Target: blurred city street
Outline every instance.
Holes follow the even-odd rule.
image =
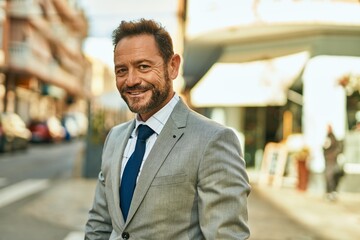
[[[292,188],[281,188],[277,189],[265,187],[260,187],[253,183],[253,191],[250,196],[249,201],[249,220],[252,231],[252,235],[251,239],[262,240],[290,239],[299,240],[312,240],[316,239],[329,240],[354,240],[359,238],[360,234],[359,224],[360,222],[360,205],[359,207],[360,195],[357,193],[341,193],[338,202],[330,202],[325,199],[323,195],[301,192]]]
[[[26,152],[11,154],[0,155],[0,164],[3,166],[0,171],[1,184],[0,193],[0,240],[78,240],[83,239],[83,231],[87,216],[87,212],[91,205],[96,182],[96,179],[85,179],[80,176],[81,166],[81,155],[84,149],[84,144],[81,140],[68,143],[62,143],[55,146],[41,145]],[[253,189],[249,197],[249,223],[251,228],[253,240],[356,240],[360,235],[360,206],[359,202],[360,197],[359,193],[340,193],[338,202],[327,202],[322,195],[299,191],[293,188],[272,188],[257,185],[258,173],[249,168],[249,175],[251,179]],[[42,165],[47,165],[46,169],[57,169],[51,176],[43,173],[42,177],[38,172],[41,167],[37,166],[30,170],[29,166],[25,170],[24,166],[29,164],[25,162],[21,164],[21,159],[25,158],[29,162],[36,160],[31,158],[41,159],[42,155]],[[25,179],[11,179],[11,175],[19,168],[23,170]],[[17,197],[15,192],[19,192],[27,182],[26,189],[34,189],[34,191]],[[32,170],[38,174],[38,179],[31,175]],[[39,185],[39,181],[47,181],[45,185]],[[57,154],[64,157],[57,159]],[[66,162],[66,164],[59,164],[59,161]],[[51,154],[52,158],[48,158]]]
[[[360,9],[360,0],[241,0],[159,0],[149,1],[109,0],[105,2],[94,0],[0,0],[0,240],[79,240],[84,238],[84,227],[92,202],[101,160],[102,147],[108,133],[112,127],[135,118],[117,89],[118,80],[114,72],[114,56],[113,31],[123,21],[132,21],[142,18],[155,20],[170,33],[175,54],[181,55],[181,66],[178,76],[173,82],[174,91],[196,112],[234,130],[240,141],[252,188],[248,201],[251,240],[360,240]],[[330,146],[329,130],[337,147],[330,166],[326,152]],[[325,197],[325,189],[332,185],[331,193],[337,193],[337,201],[331,201]],[[339,185],[335,185],[335,177],[342,176]]]

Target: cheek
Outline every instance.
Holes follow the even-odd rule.
[[[164,88],[164,86],[166,83],[166,78],[162,75],[164,74],[157,74],[153,79],[153,85],[157,87],[158,88]]]
[[[125,81],[124,81],[121,79],[116,78],[115,84],[118,89],[121,89],[123,86]]]

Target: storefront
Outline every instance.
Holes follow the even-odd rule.
[[[246,149],[256,149],[248,157],[261,162],[261,155],[267,140],[282,140],[275,137],[281,135],[284,141],[289,133],[302,133],[312,149],[309,169],[317,173],[323,171],[324,161],[319,149],[328,122],[334,123],[340,139],[351,130],[358,106],[354,107],[351,98],[339,82],[344,75],[357,75],[359,70],[358,58],[360,57],[360,4],[356,1],[246,1],[239,3],[235,1],[228,1],[226,5],[221,1],[213,1],[208,5],[203,1],[189,1],[189,28],[185,53],[184,78],[195,107],[206,108],[208,113],[215,108],[231,109],[232,112],[238,110],[239,114],[225,115],[223,124],[235,123],[238,130],[245,133]],[[286,64],[278,70],[274,64],[268,64],[274,59],[296,55],[306,52],[305,60],[295,68],[296,64]],[[260,77],[262,70],[257,70],[251,65],[259,62],[267,63],[271,71],[266,72]],[[285,125],[285,112],[290,112],[292,123]],[[270,124],[273,120],[277,121],[277,127],[271,127],[273,132],[269,134]],[[249,134],[247,121],[256,125]],[[246,66],[251,74],[239,74]],[[292,77],[282,78],[287,69]],[[222,72],[217,69],[225,65]],[[237,119],[228,119],[237,115]],[[264,82],[268,84],[264,90]],[[270,111],[275,115],[271,116]]]

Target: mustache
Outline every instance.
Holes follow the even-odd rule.
[[[149,86],[135,85],[135,86],[128,87],[130,86],[124,86],[121,90],[121,92],[134,91],[145,91],[153,89]]]

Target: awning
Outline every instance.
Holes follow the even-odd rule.
[[[194,87],[191,91],[191,100],[193,105],[197,107],[234,106],[257,106],[284,105],[287,100],[287,92],[289,88],[299,76],[309,57],[307,52],[300,53],[278,58],[268,60],[245,63],[216,63],[209,71]]]

